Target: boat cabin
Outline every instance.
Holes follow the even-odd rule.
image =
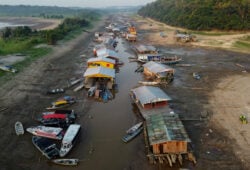
[[[149,62],[143,65],[143,73],[147,76],[153,79],[158,82],[171,82],[173,80],[174,76],[174,69],[164,64],[157,63],[152,61]]]
[[[103,67],[114,69],[116,61],[115,63],[115,60],[110,59],[105,57],[95,57],[97,58],[92,58],[88,59],[87,64],[88,64],[88,68],[98,67],[102,66]]]
[[[68,128],[64,136],[62,141],[62,145],[59,153],[61,158],[62,157],[63,157],[71,150],[75,143],[81,127],[79,124],[71,124]]]
[[[109,89],[112,89],[115,81],[115,69],[113,69],[102,67],[94,67],[92,68],[88,68],[84,74],[85,79],[84,84],[85,82],[85,88],[90,88],[94,86],[101,86],[105,87]]]

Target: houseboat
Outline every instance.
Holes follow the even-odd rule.
[[[145,76],[154,81],[160,83],[167,83],[167,84],[173,81],[174,77],[174,69],[167,65],[151,61],[143,65],[143,72]]]

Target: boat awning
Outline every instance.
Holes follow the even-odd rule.
[[[173,72],[173,68],[170,67],[166,65],[158,63],[151,61],[143,65],[144,68],[146,68],[151,72],[157,74],[157,73],[170,72],[170,71]]]
[[[103,62],[101,61],[113,64],[115,64],[115,61],[111,59],[104,57],[95,57],[97,58],[92,58],[88,59],[87,63],[98,62]]]
[[[178,115],[173,112],[169,113],[166,112],[157,114],[149,115],[148,115],[146,119],[146,124],[149,141],[150,146],[151,145],[158,144],[171,141],[180,141],[191,142],[191,141]]]
[[[96,67],[94,68],[88,68],[84,74],[84,77],[101,77],[110,78],[114,78],[115,76],[115,70],[113,69],[102,67]]]
[[[157,87],[151,86],[142,86],[131,90],[136,97],[136,99],[138,99],[142,105],[150,103],[152,103],[164,101],[170,101],[171,99],[164,91]]]

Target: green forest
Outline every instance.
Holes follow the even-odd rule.
[[[144,17],[149,17],[156,20],[163,22],[169,25],[182,27],[187,28],[193,30],[250,30],[250,18],[249,13],[250,0],[195,0],[157,0],[139,9],[138,14]]]

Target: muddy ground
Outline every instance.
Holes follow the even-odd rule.
[[[210,102],[211,93],[216,89],[218,84],[223,78],[233,76],[231,75],[249,76],[250,66],[250,55],[221,50],[187,47],[179,45],[170,45],[166,46],[157,46],[166,53],[174,53],[183,58],[183,64],[191,64],[190,67],[173,66],[176,70],[174,82],[166,87],[162,87],[173,100],[171,106],[181,117],[193,144],[197,161],[196,166],[186,160],[184,168],[204,170],[202,169],[248,169],[249,166],[236,156],[234,148],[237,144],[234,139],[220,126],[213,121],[214,112],[211,107]],[[31,142],[31,135],[26,133],[24,136],[16,136],[14,129],[14,123],[18,120],[23,122],[24,128],[35,124],[34,118],[48,106],[50,102],[62,95],[57,95],[49,96],[44,93],[50,88],[63,87],[67,85],[67,80],[73,77],[81,77],[86,65],[86,59],[80,55],[85,53],[86,57],[90,57],[93,44],[92,41],[94,30],[90,33],[85,33],[72,41],[58,45],[54,48],[53,53],[35,62],[23,72],[18,74],[10,81],[4,84],[1,83],[0,96],[0,109],[5,108],[8,109],[0,112],[0,132],[1,136],[0,145],[0,161],[1,169],[5,170],[16,169],[22,170],[33,169],[72,169],[50,165],[33,146]],[[76,96],[78,101],[72,108],[77,112],[79,116],[77,122],[83,125],[83,130],[80,143],[90,132],[85,125],[89,119],[89,111],[94,102],[86,97],[86,91],[82,91],[78,93],[73,92],[72,89],[68,89],[66,94]],[[165,165],[149,165],[144,154],[143,136],[137,139],[137,144],[135,149],[130,151],[130,154],[136,156],[127,166],[120,169],[172,169]],[[86,169],[104,169],[98,165],[98,162],[94,162]],[[192,76],[192,72],[199,72],[201,76],[201,80],[195,80]],[[102,20],[95,28],[95,30],[101,30],[105,24]],[[245,66],[246,72],[242,72],[242,68],[235,65],[235,62]],[[73,152],[81,158],[82,150],[77,150]],[[112,157],[112,153],[103,153],[103,157]],[[129,50],[130,43],[125,42],[123,45]],[[175,165],[173,169],[179,169],[180,165]],[[125,75],[123,79],[129,79]],[[204,119],[200,120],[202,114]],[[112,165],[113,162],[106,163]],[[110,166],[110,170],[114,166]]]

